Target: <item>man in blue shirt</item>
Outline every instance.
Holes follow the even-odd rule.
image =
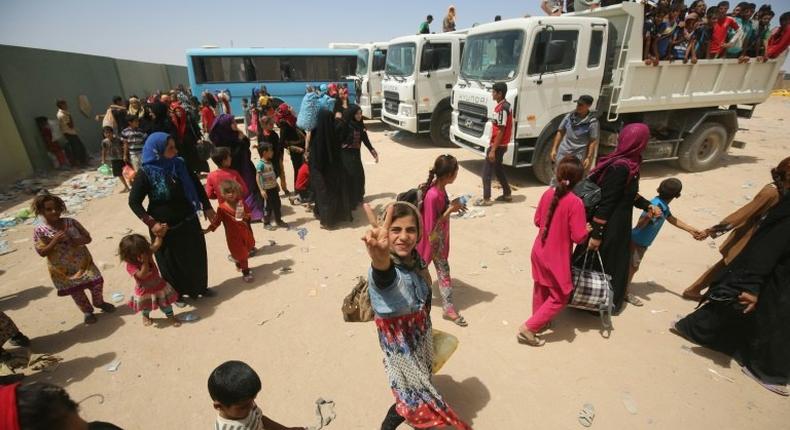
[[[657,191],[659,195],[651,200],[651,205],[661,208],[662,216],[655,218],[651,218],[648,212],[643,212],[638,221],[636,227],[632,230],[630,271],[628,285],[632,282],[633,277],[638,270],[647,248],[651,246],[661,229],[665,220],[674,226],[688,232],[697,240],[705,234],[678,219],[673,215],[669,207],[669,202],[681,196],[682,185],[681,181],[675,178],[669,178],[661,182]],[[642,306],[643,304],[640,299],[626,291],[625,301],[635,306]]]

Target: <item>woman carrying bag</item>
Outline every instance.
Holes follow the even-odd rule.
[[[590,179],[601,188],[601,201],[592,214],[590,239],[586,246],[578,246],[575,253],[574,261],[578,261],[585,251],[599,251],[604,265],[603,271],[610,276],[613,291],[614,313],[619,313],[626,298],[626,290],[628,282],[631,232],[634,207],[650,212],[651,217],[661,216],[661,209],[651,205],[649,201],[638,194],[642,154],[648,144],[650,133],[648,126],[642,123],[632,123],[624,127],[619,134],[617,147],[614,152],[600,159],[596,167],[590,174]]]

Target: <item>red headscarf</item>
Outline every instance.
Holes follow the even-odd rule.
[[[643,123],[633,123],[624,127],[619,134],[618,139],[618,145],[615,151],[599,159],[597,165],[590,174],[590,176],[598,176],[596,182],[600,184],[608,167],[616,165],[625,165],[629,170],[629,181],[638,175],[642,161],[642,154],[648,143],[650,136],[650,131],[648,126]]]
[[[330,83],[327,87],[327,94],[331,97],[337,97],[338,93],[338,88],[337,84],[333,83]]]
[[[19,426],[17,406],[16,395],[16,390],[20,383],[15,383],[15,384],[0,386],[0,428],[4,430],[20,430]]]
[[[186,112],[179,102],[175,101],[171,103],[169,112],[170,118],[176,129],[178,136],[179,140],[183,139],[186,131],[187,120],[186,116]]]
[[[297,119],[293,114],[289,105],[285,103],[283,103],[278,106],[277,112],[275,114],[275,122],[279,124],[281,122],[285,122],[292,127],[296,127],[296,123]]]

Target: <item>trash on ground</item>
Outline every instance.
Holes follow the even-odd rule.
[[[590,427],[592,424],[595,417],[595,409],[593,405],[587,402],[579,412],[578,416],[578,420],[581,425],[585,427]]]
[[[259,326],[261,326],[269,322],[279,318],[283,315],[285,311],[284,310],[280,310],[274,317],[267,319],[263,320],[258,323]]]
[[[116,359],[106,366],[106,370],[109,372],[113,372],[117,371],[121,363],[121,361]]]
[[[111,300],[115,303],[119,303],[123,301],[125,297],[124,294],[120,293],[121,292],[116,292],[111,295]]]
[[[502,320],[502,325],[505,326],[509,325],[509,322],[506,320]]]
[[[732,383],[736,382],[735,381],[735,380],[731,378],[720,373],[714,369],[710,368],[708,368],[708,371],[717,377],[728,381]]]
[[[653,309],[655,310],[651,310],[652,315],[653,314],[655,314],[667,312],[669,311],[666,309]]]
[[[480,264],[480,268],[485,269],[489,268],[488,267],[486,263],[482,262]]]
[[[638,413],[638,410],[636,402],[633,398],[628,392],[624,392],[622,396],[622,401],[626,409],[630,414],[635,415]]]
[[[316,407],[315,411],[315,415],[318,421],[317,426],[310,426],[306,427],[306,430],[321,430],[327,426],[336,418],[335,405],[334,401],[330,400],[325,400],[322,398],[318,398],[315,402]]]
[[[497,251],[498,256],[499,255],[503,255],[508,254],[512,252],[510,248],[509,247],[505,247]]]
[[[3,240],[4,241],[0,241],[0,256],[8,254],[13,252],[17,250],[15,248],[11,248],[7,241]]]
[[[300,240],[305,240],[306,236],[307,236],[308,232],[307,228],[301,227],[296,229],[296,232]]]
[[[292,268],[288,266],[283,266],[279,271],[280,274],[286,274],[294,272]]]
[[[199,320],[200,317],[190,312],[182,314],[181,313],[178,317],[179,320],[183,322],[191,322]]]
[[[316,289],[312,289],[308,291],[308,296],[313,297],[317,296],[317,294],[318,294]]]

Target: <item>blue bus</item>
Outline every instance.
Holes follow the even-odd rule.
[[[215,93],[225,90],[229,93],[232,113],[238,117],[243,115],[241,103],[242,98],[250,99],[253,87],[266,86],[275,106],[283,102],[288,103],[298,113],[307,85],[318,86],[331,83],[344,83],[349,87],[349,100],[356,100],[354,77],[356,70],[358,51],[354,49],[238,48],[203,48],[186,50],[189,83],[193,94],[199,98],[204,91]]]

